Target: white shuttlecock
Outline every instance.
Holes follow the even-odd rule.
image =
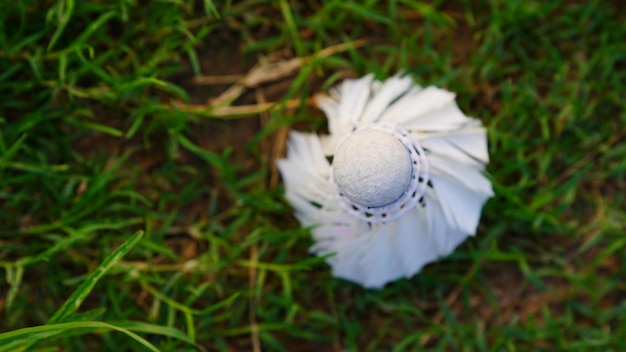
[[[346,279],[370,288],[379,288],[391,281],[416,274],[425,265],[451,253],[464,239],[475,234],[483,205],[493,194],[491,183],[483,174],[488,158],[486,132],[479,120],[465,116],[458,107],[453,93],[434,87],[423,88],[413,83],[410,77],[395,76],[384,82],[376,81],[370,75],[354,80],[347,80],[331,91],[329,96],[318,97],[317,104],[327,115],[330,134],[325,136],[291,131],[286,158],[277,162],[284,181],[287,199],[295,209],[295,215],[303,226],[311,226],[315,243],[310,250],[317,255],[326,256],[334,276]]]

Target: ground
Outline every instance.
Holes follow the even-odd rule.
[[[0,6],[0,315],[0,351],[81,351],[85,350],[238,351],[424,351],[626,351],[626,251],[626,158],[624,97],[626,93],[626,11],[614,1],[380,1],[118,1],[24,1]],[[309,254],[309,230],[300,228],[285,200],[275,161],[284,155],[287,130],[325,132],[324,115],[313,105],[313,97],[343,80],[372,72],[381,80],[403,71],[421,85],[436,85],[455,92],[462,111],[483,121],[488,130],[491,161],[487,170],[497,195],[486,204],[478,233],[448,257],[425,268],[418,276],[393,283],[381,290],[368,290],[332,277],[324,261]]]

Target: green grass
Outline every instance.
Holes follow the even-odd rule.
[[[22,0],[0,4],[0,351],[195,351],[245,351],[260,348],[266,351],[626,351],[626,126],[626,12],[614,1],[299,1],[130,1]],[[332,277],[324,262],[307,254],[310,238],[292,217],[272,164],[283,149],[285,128],[322,132],[326,125],[320,112],[307,106],[307,99],[342,79],[373,72],[381,79],[400,71],[411,74],[421,84],[434,84],[455,91],[461,108],[469,115],[481,118],[488,128],[491,159],[489,170],[497,195],[485,207],[479,233],[450,256],[409,280],[400,280],[379,291],[368,291]],[[296,57],[310,58],[280,79],[243,89],[214,107],[209,105],[232,84],[204,84],[194,77],[244,75],[256,64]],[[329,56],[323,49],[347,42],[346,46]],[[279,103],[268,109],[264,101]]]

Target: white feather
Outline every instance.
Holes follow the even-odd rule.
[[[380,87],[368,102],[362,115],[359,122],[362,124],[366,124],[374,122],[378,120],[380,116],[389,106],[393,102],[410,88],[412,84],[412,81],[410,77],[397,77],[397,76],[389,79]]]
[[[438,200],[442,208],[449,225],[468,234],[474,234],[479,221],[482,207],[486,201],[491,195],[482,194],[453,181],[446,177],[435,174],[431,174],[430,178]]]
[[[286,190],[285,197],[290,203],[295,210],[294,215],[299,222],[306,227],[313,225],[317,223],[317,214],[319,210],[307,199],[303,198],[302,196]]]
[[[355,126],[359,123],[359,118],[364,110],[367,102],[370,96],[370,88],[374,75],[370,74],[359,79],[353,80],[346,80],[342,83],[341,92],[342,97],[339,104],[339,119],[342,121],[350,121]]]
[[[437,154],[429,155],[430,169],[430,176],[442,176],[454,182],[475,192],[488,196],[488,197],[493,196],[493,192],[491,184],[487,178],[483,174],[481,170],[472,166],[458,163],[453,159]]]
[[[369,226],[359,221],[359,220],[343,211],[335,202],[330,202],[317,212],[317,224],[312,230],[312,236],[316,243],[309,250],[318,255],[324,255],[339,252],[343,246],[347,245],[358,237],[362,236],[366,237],[370,230]]]
[[[316,173],[320,174],[321,177],[326,178],[329,174],[329,167],[330,165],[323,152],[319,138],[313,134],[296,132],[292,131],[289,136],[288,151],[289,155],[293,154],[293,158],[288,158],[292,161],[301,165],[306,168],[311,168]]]
[[[443,257],[448,255],[461,243],[470,235],[450,226],[439,201],[436,193],[432,189],[428,189],[424,196],[425,204],[424,210],[427,212],[428,224],[428,233],[436,244],[438,256]]]
[[[286,190],[285,195],[296,211],[296,217],[308,226],[316,222],[315,218],[320,205],[334,203],[334,198],[332,188],[328,180],[330,165],[324,155],[317,135],[292,132],[289,139],[288,150],[288,158],[277,161],[277,166],[283,178]],[[313,203],[319,204],[316,207]]]
[[[474,127],[461,130],[447,132],[422,134],[416,132],[415,136],[420,140],[422,147],[438,154],[444,155],[464,164],[469,164],[482,169],[484,164],[489,161],[489,157],[487,149],[486,130],[481,127]]]
[[[378,121],[383,122],[402,124],[402,125],[412,120],[417,119],[441,108],[448,104],[453,103],[455,95],[447,91],[430,86],[422,90],[412,90],[387,109],[382,115]]]
[[[404,276],[404,271],[397,254],[394,250],[391,244],[393,235],[396,232],[397,222],[392,222],[378,226],[378,230],[373,233],[370,241],[360,260],[360,264],[365,275],[363,283],[363,286],[367,288],[381,288],[388,282],[395,280]]]
[[[332,134],[340,134],[341,130],[339,127],[339,102],[335,99],[330,96],[321,94],[315,96],[315,102],[318,108],[322,110],[327,117],[329,129]]]
[[[469,120],[467,116],[463,114],[456,103],[452,100],[447,102],[439,108],[433,110],[403,122],[403,127],[411,130],[428,131],[451,131],[459,128]]]
[[[338,142],[342,136],[348,133],[356,126],[371,94],[371,88],[374,76],[371,74],[358,79],[351,79],[343,81],[339,89],[333,89],[330,96],[320,95],[316,96],[316,104],[325,114],[327,118],[330,134],[323,142],[323,150],[326,155],[331,155],[334,151]]]
[[[392,235],[393,247],[395,254],[399,259],[402,264],[404,276],[408,278],[420,271],[423,266],[437,259],[439,255],[436,240],[430,233],[428,225],[429,221],[427,209],[418,206],[398,219],[396,231]]]
[[[316,242],[314,246],[311,247],[311,251],[322,254],[322,255],[338,251],[341,247],[350,241],[354,240],[357,236],[357,232],[355,231],[355,227],[348,223],[329,223],[316,226],[311,232],[313,238]]]
[[[331,134],[329,135],[320,136],[320,140],[323,151],[326,156],[332,156],[336,150],[338,145],[341,140],[338,136],[338,135]]]
[[[334,253],[336,254],[328,258],[327,262],[332,268],[333,276],[341,278],[363,285],[365,281],[365,274],[360,264],[363,253],[367,251],[367,243],[370,237],[362,235],[347,243]]]
[[[289,167],[289,163],[279,163],[279,169],[283,175],[284,181],[290,185],[286,187],[286,196],[288,196],[296,201],[298,197],[309,202],[309,203],[322,204],[333,201],[333,193],[327,182],[319,178],[296,165]]]

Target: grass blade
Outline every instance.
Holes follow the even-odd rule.
[[[139,231],[108,256],[94,272],[90,274],[88,278],[82,283],[57,312],[53,316],[48,322],[48,324],[52,324],[57,323],[71,316],[80,306],[86,297],[94,287],[100,278],[104,276],[108,270],[123,258],[138,242],[143,237],[144,231]]]
[[[4,348],[10,346],[14,352],[16,347],[27,345],[31,345],[37,340],[48,338],[52,334],[56,335],[60,332],[66,332],[78,329],[96,329],[108,331],[118,331],[124,333],[150,350],[155,352],[159,352],[158,348],[140,336],[125,328],[104,322],[92,321],[83,322],[57,323],[19,329],[0,334],[0,346],[0,351],[10,351]],[[20,340],[10,341],[14,339]]]
[[[52,14],[56,11],[57,18],[58,22],[58,26],[51,39],[47,47],[47,50],[50,51],[54,46],[57,41],[63,33],[72,16],[74,8],[74,0],[68,0],[66,1],[59,1],[53,11]]]

